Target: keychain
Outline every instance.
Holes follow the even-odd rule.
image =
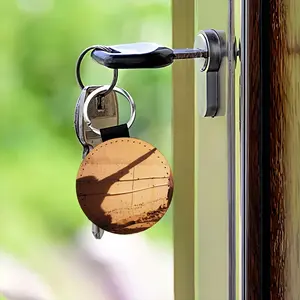
[[[88,151],[82,161],[78,171],[76,182],[76,193],[81,208],[89,220],[99,228],[106,231],[117,234],[130,234],[144,231],[158,222],[166,214],[171,202],[174,188],[172,171],[165,157],[152,145],[139,139],[130,137],[129,130],[135,119],[135,105],[133,99],[127,91],[114,86],[113,91],[122,95],[130,102],[131,115],[128,123],[104,128],[98,128],[91,122],[90,106],[97,96],[103,94],[109,95],[108,91],[112,86],[100,86],[91,92],[85,99],[82,109],[84,123],[103,141]]]

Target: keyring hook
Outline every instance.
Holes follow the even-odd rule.
[[[77,60],[76,67],[76,79],[81,89],[83,89],[85,86],[82,81],[80,73],[80,69],[83,59],[88,52],[96,49],[99,50],[108,52],[112,52],[113,51],[109,48],[104,46],[96,45],[94,45],[87,48],[83,51],[82,51]],[[108,89],[103,93],[103,97],[107,95],[113,90],[116,85],[118,78],[118,69],[114,69],[113,78],[112,82]]]
[[[91,120],[90,119],[88,115],[88,108],[89,104],[93,98],[97,96],[97,95],[105,93],[109,87],[108,85],[105,85],[98,88],[91,93],[89,95],[84,103],[83,110],[83,114],[84,120],[92,131],[98,135],[101,136],[100,130],[92,126]],[[129,93],[125,90],[114,86],[113,90],[117,93],[125,97],[128,102],[129,102],[130,106],[130,118],[127,124],[128,129],[131,127],[135,119],[136,115],[136,108],[135,103],[133,99]]]

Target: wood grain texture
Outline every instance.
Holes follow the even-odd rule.
[[[76,189],[78,200],[82,209],[86,215],[94,224],[107,231],[120,234],[129,234],[143,231],[151,227],[163,217],[170,205],[173,193],[173,179],[171,169],[163,155],[155,148],[151,145],[143,141],[133,138],[116,138],[100,144],[93,149],[85,158],[82,162],[78,172],[76,184]]]
[[[249,154],[249,175],[248,179],[249,193],[248,197],[249,201],[248,206],[248,217],[249,222],[247,225],[247,243],[248,247],[247,252],[247,280],[248,298],[249,300],[260,299],[260,271],[261,249],[261,243],[259,231],[260,221],[260,190],[259,157],[259,145],[260,127],[259,110],[261,98],[260,97],[260,62],[259,17],[260,5],[259,0],[252,0],[248,2],[249,20],[248,28],[249,40],[249,49],[247,49],[249,56],[249,64],[248,68],[249,72],[249,130],[248,134]]]
[[[282,300],[300,300],[300,207],[299,203],[300,191],[300,162],[299,158],[300,144],[300,56],[300,22],[297,13],[300,8],[300,2],[296,0],[272,0],[268,2],[269,8],[267,20],[269,45],[265,45],[263,49],[258,45],[259,39],[257,38],[261,33],[259,17],[264,17],[261,13],[261,4],[256,0],[251,0],[249,5],[250,13],[249,24],[250,50],[250,90],[249,101],[250,105],[249,144],[249,189],[248,244],[248,299],[262,299],[261,289],[269,288],[268,298],[264,297],[263,299]],[[269,172],[269,241],[269,273],[270,279],[268,287],[264,286],[263,272],[267,271],[262,259],[262,245],[267,241],[262,241],[261,205],[263,201],[261,184],[262,172]],[[261,136],[263,132],[261,114],[262,103],[266,100],[262,85],[269,80],[269,94],[268,111],[269,115],[268,136]],[[269,170],[262,169],[262,162],[258,159],[261,155],[261,145],[269,140]],[[269,52],[267,65],[269,69],[262,73],[259,56],[263,50]],[[263,78],[259,74],[269,74],[269,79]]]
[[[286,16],[285,5],[282,0],[274,0],[270,2],[270,9],[272,13],[270,15],[270,108],[270,275],[270,299],[285,299],[285,270],[286,248],[286,234],[285,221],[286,217],[285,202],[287,199],[285,197],[286,173],[285,166],[286,136],[286,111],[288,100],[286,91],[287,87],[286,64],[287,42],[286,35]]]

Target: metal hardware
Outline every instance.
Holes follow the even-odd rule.
[[[203,117],[215,117],[220,107],[221,97],[221,89],[222,79],[220,70],[223,58],[226,54],[226,50],[225,35],[223,31],[207,30],[202,30],[197,36],[195,40],[195,48],[200,48],[205,50],[208,54],[207,58],[201,58],[195,61],[196,65],[196,95],[198,100],[199,114]]]
[[[94,45],[94,46],[87,47],[86,49],[82,51],[78,59],[77,58],[76,69],[76,78],[77,82],[81,89],[84,89],[85,85],[83,83],[81,78],[81,74],[80,69],[82,61],[86,54],[90,51],[97,49],[105,51],[112,51],[107,47],[98,45]],[[116,84],[118,79],[118,71],[119,70],[115,69],[113,74],[113,78],[112,82],[110,86],[104,94],[102,95],[103,97],[107,95],[112,91]]]
[[[84,121],[83,114],[83,107],[85,102],[90,94],[101,86],[85,86],[82,90],[76,104],[74,120],[74,125],[76,134],[79,141],[83,145],[83,150],[82,159],[96,146],[102,142],[101,137],[93,132],[87,125]],[[88,111],[89,117],[93,120],[93,124],[98,128],[102,128],[117,125],[119,122],[118,106],[117,97],[116,93],[113,91],[107,95],[99,97],[95,97],[93,103],[95,105],[90,105]],[[93,236],[97,239],[101,239],[105,231],[94,224],[92,224],[92,232]],[[98,109],[98,103],[101,102],[102,108],[101,112]]]
[[[93,223],[92,224],[92,233],[96,240],[97,239],[101,239],[103,237],[104,231],[104,230]]]
[[[101,137],[101,134],[99,129],[94,126],[93,125],[91,119],[89,115],[89,110],[88,110],[90,102],[97,96],[102,94],[106,92],[109,87],[108,85],[104,85],[99,87],[89,94],[85,101],[83,105],[83,116],[84,120],[87,125],[94,133],[100,137]],[[116,87],[114,87],[114,91],[119,94],[124,96],[129,103],[130,105],[130,118],[128,122],[126,123],[129,129],[132,125],[135,119],[136,115],[136,107],[134,102],[131,96],[126,90]]]
[[[223,70],[221,67],[223,58],[226,54],[225,32],[210,29],[201,31],[197,36],[195,40],[195,47],[191,49],[173,49],[153,43],[142,43],[124,44],[112,46],[98,47],[93,49],[91,53],[92,58],[100,64],[113,69],[131,69],[154,68],[160,68],[168,66],[173,63],[175,59],[195,59],[196,65],[196,80],[197,98],[199,102],[199,112],[202,117],[214,117],[218,114],[222,114],[221,105],[221,94],[227,92],[222,90],[222,78],[221,74]]]
[[[112,46],[108,46],[109,52],[102,49],[94,49],[91,54],[93,59],[100,64],[113,69],[131,69],[154,68],[160,68],[168,66],[173,63],[175,59],[191,59],[204,57],[206,59],[208,54],[206,49],[173,49],[153,43],[134,43],[130,44],[125,44]]]

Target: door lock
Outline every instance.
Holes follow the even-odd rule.
[[[213,117],[217,115],[221,104],[221,98],[226,91],[222,89],[225,76],[225,71],[222,65],[223,59],[226,55],[226,50],[225,31],[205,30],[204,31],[200,31],[195,40],[195,48],[200,48],[206,50],[208,54],[206,59],[201,58],[201,59],[195,61],[196,65],[195,71],[196,83],[195,85],[196,89],[196,96],[198,100],[198,104],[199,114],[203,117]]]
[[[125,44],[110,46],[96,46],[88,48],[92,50],[91,57],[98,63],[112,69],[132,69],[161,68],[171,65],[175,60],[182,59],[195,59],[196,63],[196,91],[199,102],[199,112],[202,117],[213,117],[217,115],[220,106],[221,86],[221,68],[223,59],[226,55],[226,51],[225,32],[210,29],[201,31],[196,37],[195,41],[194,48],[190,49],[173,49],[153,43],[139,43]]]

